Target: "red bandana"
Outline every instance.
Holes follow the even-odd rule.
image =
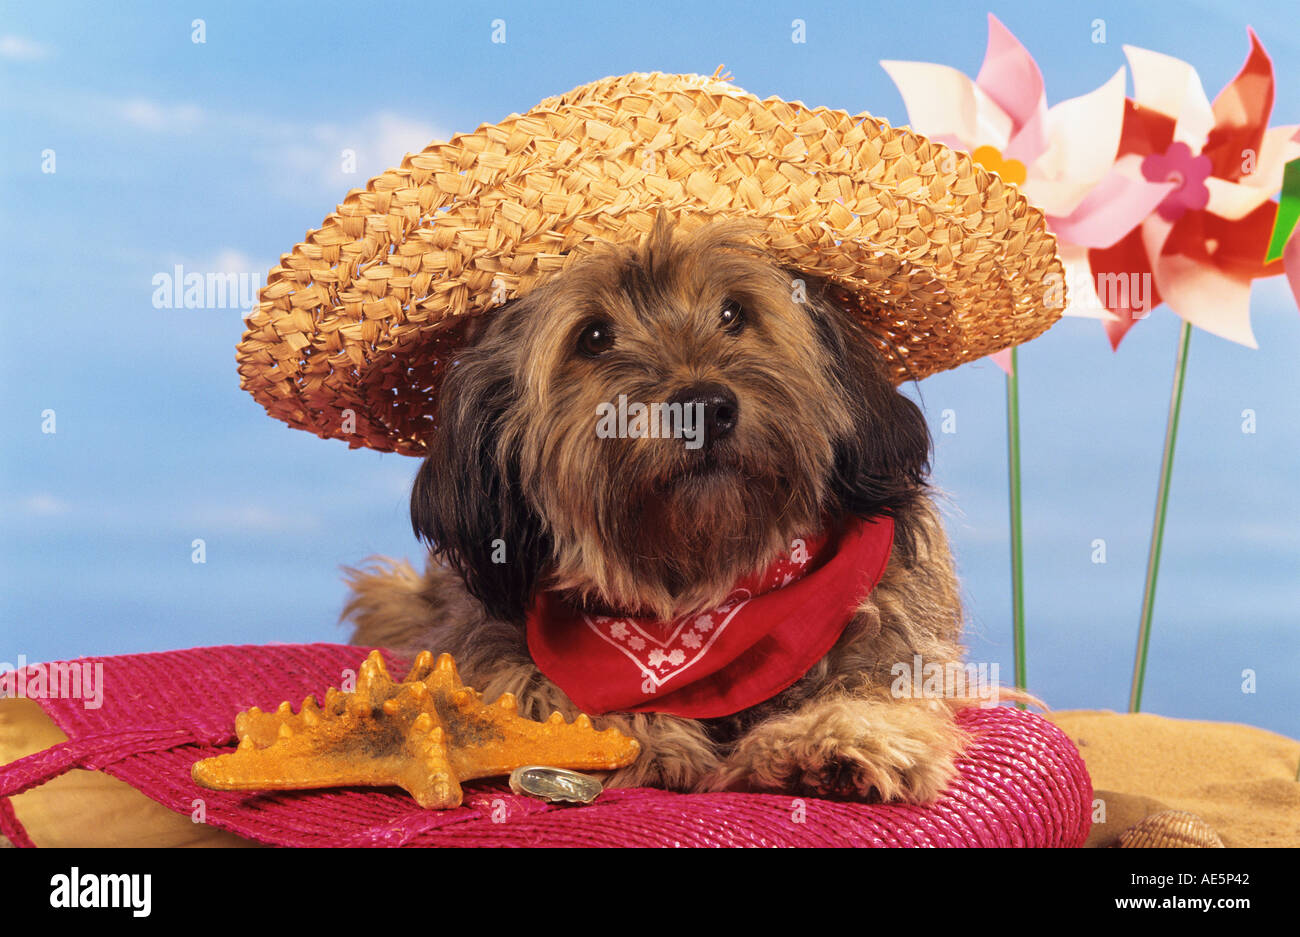
[[[742,580],[719,608],[670,621],[590,615],[566,603],[555,593],[541,592],[527,616],[527,642],[535,663],[584,713],[657,712],[697,718],[723,717],[753,706],[791,686],[831,649],[858,607],[882,577],[892,548],[894,522],[883,516],[869,521],[850,520],[831,544],[828,535],[792,542],[790,552],[778,558],[763,574]]]

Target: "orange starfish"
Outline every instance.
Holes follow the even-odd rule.
[[[631,764],[639,753],[639,744],[611,728],[599,733],[585,714],[568,724],[557,711],[544,724],[519,716],[515,696],[506,694],[486,705],[479,693],[461,683],[452,656],[422,652],[401,684],[392,681],[377,650],[361,665],[353,694],[328,689],[323,708],[309,695],[296,715],[287,701],[273,714],[254,708],[237,715],[235,729],[241,741],[236,751],[195,763],[191,778],[205,788],[225,790],[287,790],[354,785],[402,787],[424,808],[458,807],[462,800],[461,781],[506,774],[519,767],[537,764],[582,770],[610,770]]]

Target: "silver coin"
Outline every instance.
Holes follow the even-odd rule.
[[[595,778],[570,770],[538,765],[518,767],[510,774],[509,783],[511,790],[516,793],[540,798],[550,802],[568,802],[586,804],[593,802],[603,791],[603,785]]]

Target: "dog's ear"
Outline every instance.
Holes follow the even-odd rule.
[[[512,374],[500,360],[471,348],[449,371],[441,389],[438,424],[430,439],[429,454],[417,475],[411,495],[411,517],[414,533],[460,573],[468,590],[492,617],[509,622],[522,623],[549,548],[541,522],[522,497],[516,459],[502,456],[498,444],[502,419],[514,395]]]
[[[865,329],[830,298],[832,294],[823,290],[812,303],[821,338],[833,361],[834,376],[844,392],[844,401],[852,417],[852,430],[836,442],[835,459],[830,488],[840,510],[863,517],[881,514],[896,516],[925,492],[931,451],[931,437],[921,409],[889,382],[882,360]]]

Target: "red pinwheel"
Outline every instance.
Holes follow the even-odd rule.
[[[1281,184],[1284,164],[1300,154],[1296,126],[1267,128],[1275,94],[1272,62],[1252,29],[1250,52],[1242,69],[1210,106],[1194,68],[1174,57],[1125,46],[1134,79],[1135,96],[1127,101],[1117,164],[1151,182],[1167,182],[1175,186],[1141,225],[1113,246],[1090,250],[1089,259],[1100,299],[1118,317],[1103,323],[1115,348],[1133,325],[1163,301],[1188,323],[1233,341],[1256,348],[1249,320],[1250,287],[1253,279],[1283,273],[1282,262],[1264,260],[1278,207],[1271,197]]]

